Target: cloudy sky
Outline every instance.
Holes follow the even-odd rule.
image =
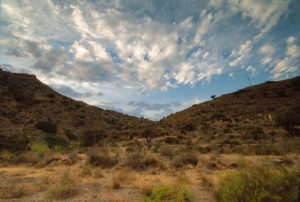
[[[300,75],[300,0],[150,0],[100,0],[96,1],[72,0],[1,0],[0,68],[13,72],[24,72],[37,75],[40,80],[64,95],[107,109],[111,109],[137,116],[142,116],[156,120],[197,103],[210,99],[211,94],[220,95],[269,80],[279,80]]]

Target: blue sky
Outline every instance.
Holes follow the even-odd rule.
[[[24,72],[37,75],[39,79],[61,93],[76,99],[107,109],[112,109],[132,115],[145,117],[156,120],[197,103],[208,100],[213,93],[219,96],[249,86],[248,77],[252,85],[271,80],[279,80],[299,76],[300,52],[300,0],[294,0],[189,0],[152,0],[102,0],[97,1],[21,0],[1,0],[0,62],[1,68],[13,72]]]

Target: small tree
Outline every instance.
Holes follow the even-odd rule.
[[[212,95],[211,98],[212,100],[216,99],[216,95]]]
[[[156,136],[156,134],[154,130],[153,126],[149,126],[147,127],[142,131],[141,136],[144,138],[146,138],[146,141],[149,148],[151,147],[151,143],[152,139]]]

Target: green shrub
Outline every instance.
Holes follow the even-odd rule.
[[[145,202],[156,201],[156,202],[163,201],[190,202],[195,201],[195,197],[194,196],[185,186],[181,185],[158,185],[160,186],[153,187],[153,189],[151,195],[149,194],[147,194],[151,196],[145,196],[144,200]]]
[[[47,144],[50,148],[54,148],[55,146],[59,146],[64,147],[68,146],[69,142],[63,137],[61,136],[48,134],[45,138],[45,140],[47,143]]]
[[[35,128],[39,129],[40,130],[41,130],[46,133],[50,133],[55,134],[57,132],[57,128],[56,124],[52,123],[52,121],[48,121],[50,120],[46,121],[39,121],[39,122],[35,124]]]
[[[48,146],[46,144],[40,143],[35,143],[31,145],[31,151],[36,153],[40,156],[46,156],[44,155],[50,151]]]
[[[92,146],[99,143],[102,140],[108,137],[108,136],[107,132],[103,129],[90,129],[83,131],[83,132],[80,138],[80,146],[89,147],[87,146]]]
[[[223,201],[239,202],[240,201],[250,202],[255,201],[296,201],[297,197],[297,185],[299,173],[300,172],[290,171],[282,168],[281,170],[273,171],[264,168],[258,167],[245,167],[245,168],[231,172],[226,175],[220,179],[218,186],[215,192],[218,200]]]

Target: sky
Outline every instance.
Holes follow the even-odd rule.
[[[35,74],[43,82],[62,94],[105,109],[109,109],[136,116],[156,120],[196,104],[209,100],[211,95],[220,96],[248,86],[272,80],[282,80],[300,75],[300,0],[152,0],[63,0],[0,0],[1,7],[0,36],[0,68],[11,72]]]

